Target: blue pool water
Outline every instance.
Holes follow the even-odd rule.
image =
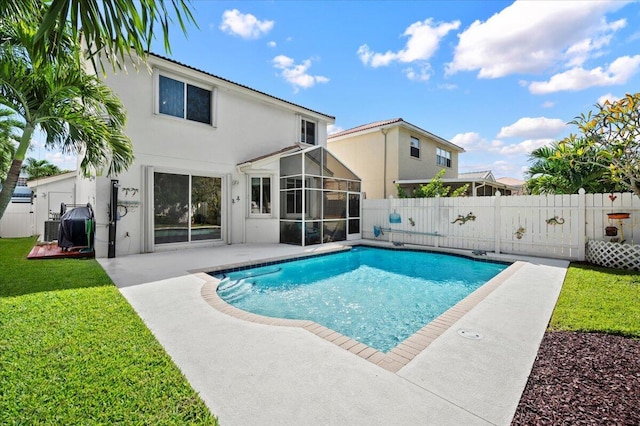
[[[218,293],[223,300],[245,311],[272,317],[310,320],[330,328],[380,351],[387,352],[503,270],[509,265],[485,262],[449,255],[403,250],[391,250],[366,247],[355,247],[350,251],[308,258],[217,275],[222,281],[218,287]]]

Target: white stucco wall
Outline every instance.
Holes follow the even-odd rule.
[[[273,218],[248,218],[248,183],[245,175],[237,169],[237,165],[292,145],[299,141],[300,117],[317,121],[317,145],[326,146],[326,126],[334,122],[332,118],[153,56],[150,60],[151,74],[144,68],[137,72],[130,68],[128,73],[109,74],[104,80],[118,95],[128,110],[127,133],[133,142],[135,162],[127,171],[114,178],[118,179],[120,188],[139,188],[137,195],[119,193],[119,200],[141,202],[140,208],[132,209],[117,222],[116,256],[144,252],[145,215],[153,215],[149,184],[145,179],[145,168],[152,167],[154,171],[217,177],[221,177],[223,191],[222,204],[224,233],[222,243],[261,242],[279,242],[277,213],[278,201],[278,160],[260,166],[273,176]],[[158,73],[213,91],[213,126],[156,113],[156,83]],[[110,177],[98,177],[94,187],[96,202],[96,219],[100,225],[107,222],[107,206],[110,196]],[[96,256],[106,256],[107,226],[98,226],[96,230]],[[175,248],[179,244],[166,244],[153,249]],[[209,241],[190,244],[221,244]]]
[[[43,240],[45,231],[45,221],[49,220],[49,212],[59,213],[61,203],[70,204],[76,204],[76,176],[74,172],[66,174],[29,181],[28,185],[33,191],[35,195],[34,203],[35,225],[35,232],[40,236],[40,240]]]

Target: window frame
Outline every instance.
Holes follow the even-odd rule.
[[[410,157],[413,158],[419,159],[421,158],[420,153],[421,155],[421,146],[420,139],[416,137],[412,136],[410,136]],[[417,146],[415,146],[416,144],[417,142]]]
[[[300,143],[304,143],[309,145],[316,146],[318,145],[318,122],[305,117],[300,117],[300,124],[299,128],[300,130],[299,139]],[[313,137],[314,138],[313,143],[309,143],[306,138],[307,132],[306,133],[307,127],[305,124],[311,124],[314,126]],[[306,132],[303,132],[303,127]]]
[[[155,115],[166,117],[176,120],[182,120],[210,127],[217,127],[216,123],[217,99],[217,87],[203,82],[198,82],[173,73],[156,68],[154,71],[154,101],[153,110]],[[183,109],[182,116],[179,116],[160,112],[160,76],[183,84]],[[189,110],[188,106],[189,102],[189,86],[209,92],[209,123],[189,118]]]
[[[437,147],[436,152],[436,164],[440,166],[451,168],[452,166],[452,152],[443,148],[439,147]]]
[[[248,217],[253,218],[269,218],[273,217],[274,207],[274,183],[275,179],[273,175],[257,174],[248,174],[248,202],[247,206],[248,212]],[[258,212],[254,212],[253,202],[254,202],[253,198],[252,185],[254,178],[260,179],[260,201],[258,204]],[[262,208],[264,189],[263,183],[265,179],[269,179],[269,195],[270,199],[268,202],[270,203],[269,212],[262,212]]]

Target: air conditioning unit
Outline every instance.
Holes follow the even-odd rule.
[[[44,235],[44,241],[49,242],[53,241],[58,239],[58,235],[60,223],[60,220],[45,220]]]

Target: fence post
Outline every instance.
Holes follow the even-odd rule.
[[[494,198],[494,251],[497,255],[501,250],[501,195],[500,191],[496,191]]]
[[[578,224],[577,235],[572,236],[572,240],[575,237],[578,242],[578,260],[583,262],[586,258],[586,192],[584,188],[580,188],[578,192]]]
[[[434,215],[432,223],[438,227],[434,230],[439,233],[440,223],[440,205],[441,199],[439,194],[437,194],[435,198]],[[439,237],[433,237],[434,243],[434,247],[438,248],[439,246]]]

